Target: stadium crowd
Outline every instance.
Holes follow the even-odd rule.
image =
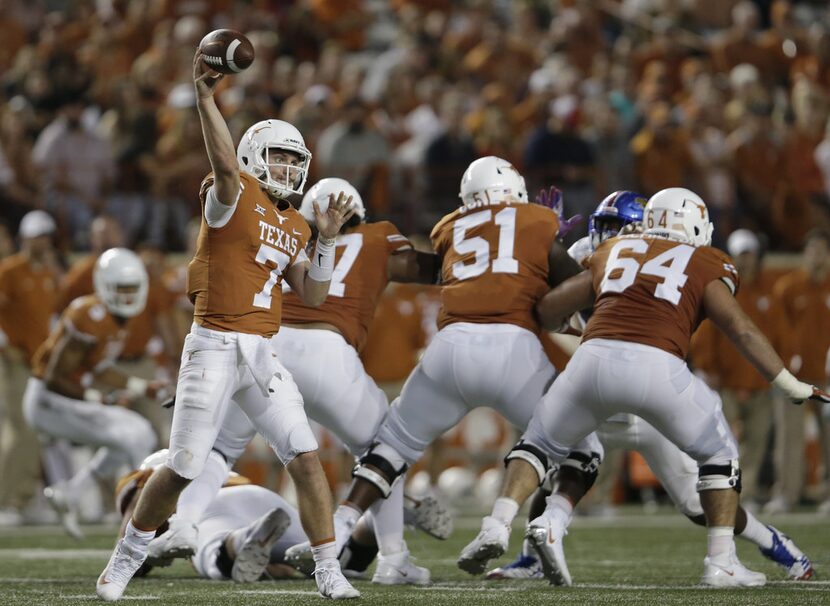
[[[185,295],[184,268],[192,250],[199,221],[199,183],[209,171],[191,79],[193,50],[206,32],[222,26],[248,33],[258,55],[251,69],[223,81],[217,98],[235,141],[256,121],[275,116],[296,125],[314,155],[308,184],[322,177],[344,177],[359,189],[372,219],[389,219],[405,234],[422,234],[458,205],[458,179],[473,159],[492,154],[509,160],[526,176],[529,192],[554,184],[564,192],[567,213],[587,216],[611,190],[636,190],[647,196],[667,187],[685,186],[702,194],[715,225],[714,243],[732,254],[742,275],[740,301],[802,379],[825,386],[830,335],[830,235],[830,174],[830,10],[825,2],[721,0],[565,0],[512,2],[495,0],[306,0],[82,1],[10,0],[0,3],[0,259],[0,312],[3,402],[0,447],[0,521],[18,523],[37,491],[42,466],[48,482],[65,477],[66,444],[41,444],[22,418],[20,404],[31,358],[48,333],[50,319],[79,295],[92,292],[92,267],[99,253],[116,245],[138,250],[151,276],[148,305],[119,362],[132,376],[173,377],[193,311]],[[805,495],[805,416],[814,410],[776,401],[765,382],[705,324],[692,349],[693,364],[720,393],[741,441],[745,497],[781,512],[797,506]],[[379,305],[376,327],[362,355],[368,373],[394,397],[435,328],[436,293],[428,288],[392,284]],[[164,444],[170,416],[148,401],[136,406],[150,421]],[[767,267],[763,258],[768,251],[804,251],[796,268]],[[828,423],[816,414],[824,445],[822,471],[830,470]],[[469,456],[447,441],[443,458],[469,463]],[[568,241],[585,234],[576,228]],[[775,474],[764,473],[774,459]]]

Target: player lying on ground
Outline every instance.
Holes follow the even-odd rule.
[[[696,488],[698,476],[695,462],[645,420],[630,414],[614,415],[600,426],[597,433],[606,451],[613,449],[632,450],[640,453],[679,510],[697,525],[705,526],[705,519]],[[569,254],[581,264],[603,242],[619,234],[625,228],[629,234],[641,227],[645,199],[635,192],[615,192],[604,199],[591,216],[588,235],[577,242],[569,249]],[[559,581],[570,586],[571,578],[564,556],[562,540],[572,519],[573,508],[587,492],[588,488],[577,478],[569,477],[569,469],[563,468],[555,473],[550,473],[532,501],[530,519],[537,517],[542,513],[553,486],[557,488],[547,502],[554,515],[551,527],[557,539],[553,549],[561,575]],[[808,580],[814,573],[811,562],[787,536],[771,526],[766,526],[739,505],[734,533],[757,545],[764,556],[782,566],[790,579]],[[543,578],[542,566],[527,538],[520,555],[513,563],[489,572],[486,578],[495,579]],[[506,549],[510,529],[496,520],[483,536],[477,537],[462,553],[476,554],[482,543],[492,542]],[[571,322],[584,328],[583,316],[576,314]]]
[[[197,572],[206,579],[246,582],[292,577],[296,574],[293,568],[282,563],[285,549],[306,538],[301,526],[298,512],[277,493],[253,484],[245,477],[230,473],[219,491],[205,508],[196,524],[199,530],[197,543],[190,559]],[[121,478],[116,488],[115,499],[117,508],[123,516],[121,536],[146,482],[157,467],[164,464],[168,454],[165,448],[147,457],[138,469]],[[173,559],[148,559],[136,574],[143,577],[155,566],[168,566]],[[158,531],[167,529],[165,524]]]

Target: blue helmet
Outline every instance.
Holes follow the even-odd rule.
[[[589,219],[589,233],[591,244],[594,249],[602,242],[617,235],[623,227],[629,224],[642,221],[647,198],[638,193],[630,191],[617,191],[608,195],[597,207]]]

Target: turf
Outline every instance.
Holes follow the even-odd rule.
[[[454,535],[444,543],[418,534],[407,537],[412,551],[418,558],[418,564],[431,568],[434,584],[427,588],[385,588],[358,580],[364,604],[438,606],[447,604],[562,605],[608,604],[613,605],[714,605],[718,604],[743,605],[830,604],[830,571],[830,541],[830,520],[805,513],[779,517],[768,520],[789,533],[814,562],[819,578],[802,584],[786,581],[782,571],[759,555],[756,548],[742,540],[738,542],[739,555],[747,566],[766,573],[770,581],[765,588],[737,590],[704,589],[698,586],[705,547],[705,532],[667,510],[647,517],[638,510],[628,510],[614,520],[577,519],[565,541],[566,554],[576,586],[569,588],[549,587],[544,581],[488,582],[457,570],[454,562],[461,548],[476,534],[479,520],[475,516],[458,517]],[[95,601],[94,583],[107,558],[113,542],[114,528],[88,527],[89,535],[84,542],[74,542],[52,527],[0,529],[0,606],[25,606],[86,604]],[[182,563],[133,581],[124,596],[127,602],[148,602],[161,605],[292,605],[322,603],[312,580],[293,580],[242,586],[230,583],[198,580],[187,562]],[[519,548],[520,532],[513,534],[511,549]]]

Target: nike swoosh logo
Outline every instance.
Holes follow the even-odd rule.
[[[734,576],[734,572],[732,571],[730,571],[723,569],[722,568],[723,572],[724,572],[730,576]]]
[[[552,533],[552,529],[549,528],[548,533],[548,542],[552,544],[555,543],[555,539],[556,540]]]

